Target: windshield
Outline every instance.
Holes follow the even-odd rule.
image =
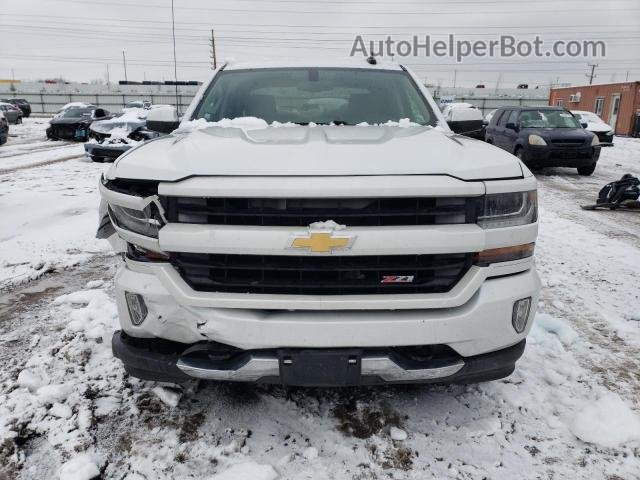
[[[63,112],[62,117],[66,118],[70,118],[87,116],[91,116],[92,110],[93,109],[87,108],[69,108]]]
[[[581,126],[572,114],[563,110],[527,110],[521,112],[519,121],[522,128],[581,128]]]
[[[242,117],[257,117],[269,122],[280,122],[353,125],[364,122],[371,124],[408,119],[413,122],[424,125],[435,125],[437,121],[429,106],[407,73],[403,71],[379,71],[360,69],[323,68],[289,68],[285,69],[268,69],[224,71],[219,74],[196,110],[193,119],[202,118],[211,122]]]
[[[582,121],[584,122],[601,123],[602,121],[596,114],[589,112],[585,112],[578,114]]]

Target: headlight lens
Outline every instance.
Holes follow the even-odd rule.
[[[478,218],[478,225],[485,229],[508,227],[528,224],[533,223],[537,220],[537,192],[534,190],[526,192],[517,192],[497,194],[489,194],[484,197],[484,201],[483,210]]]
[[[162,221],[158,212],[153,204],[149,205],[142,210],[137,210],[110,204],[109,209],[110,216],[113,222],[119,227],[126,230],[146,236],[154,238],[158,238],[158,230],[162,225]]]
[[[540,136],[538,135],[533,134],[529,135],[528,140],[530,145],[545,146],[547,145],[546,141]]]
[[[593,135],[592,141],[591,142],[591,146],[596,146],[600,144],[599,140],[597,136],[598,135]]]

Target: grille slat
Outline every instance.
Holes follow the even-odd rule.
[[[472,263],[472,254],[403,255],[387,256],[281,256],[172,253],[171,262],[187,283],[197,291],[244,293],[333,295],[360,294],[412,293],[442,293],[450,290],[468,270]],[[383,276],[415,276],[412,283],[381,283]]]
[[[197,197],[163,197],[169,222],[226,225],[285,226],[305,226],[318,221],[331,220],[353,226],[420,225],[476,223],[475,215],[467,214],[475,211],[479,197],[467,198],[414,197],[400,198],[348,198],[302,199],[234,198]]]

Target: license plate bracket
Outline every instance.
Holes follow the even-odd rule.
[[[283,349],[278,351],[279,357],[280,378],[283,384],[295,386],[341,386],[358,385],[360,381],[361,369],[362,349]]]

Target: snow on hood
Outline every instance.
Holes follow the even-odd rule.
[[[299,127],[299,124],[288,122],[283,123],[276,121],[269,123],[262,119],[254,117],[238,117],[233,119],[225,118],[219,121],[214,122],[210,122],[202,118],[194,120],[182,122],[178,129],[176,129],[172,134],[184,134],[199,130],[215,127],[228,128],[238,128],[247,131],[265,129],[270,127],[274,128],[291,127]],[[383,124],[369,124],[366,122],[361,122],[356,126],[392,126],[404,128],[419,126],[421,125],[411,121],[407,118],[403,118],[398,121],[388,121]],[[306,126],[313,127],[318,125],[312,122]]]
[[[204,175],[251,176],[325,175],[338,176],[369,175],[449,175],[466,180],[479,180],[489,178],[520,178],[523,174],[519,161],[512,155],[485,143],[452,134],[441,129],[425,126],[410,126],[406,128],[398,126],[290,126],[286,128],[267,126],[259,119],[243,120],[227,121],[251,128],[229,128],[222,126],[210,126],[204,121],[189,122],[190,131],[166,136],[146,143],[118,159],[107,174],[109,178],[132,178],[174,181],[190,176]]]

